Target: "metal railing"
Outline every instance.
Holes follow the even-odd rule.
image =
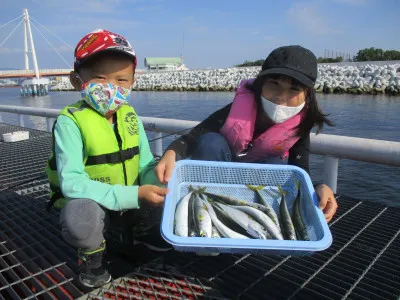
[[[337,187],[338,161],[341,158],[400,167],[400,142],[396,142],[343,136],[323,134],[311,134],[311,153],[324,156],[324,170],[323,181],[336,193]],[[141,117],[145,130],[154,132],[154,150],[156,155],[163,155],[162,133],[175,134],[183,134],[189,131],[192,127],[196,126],[199,122],[173,119],[145,117]],[[60,110],[56,109],[37,108],[16,106],[0,105],[0,123],[3,123],[2,112],[17,114],[19,126],[24,127],[24,115],[29,115],[42,117],[46,118],[47,130],[51,131],[55,119],[58,115]]]

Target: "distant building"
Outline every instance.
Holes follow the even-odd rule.
[[[160,57],[146,57],[144,60],[144,64],[148,71],[164,70],[168,71],[181,70],[188,70],[188,69],[183,63],[183,57],[168,57],[164,58]]]
[[[18,81],[16,80],[4,79],[0,79],[0,86],[14,86],[18,85]]]

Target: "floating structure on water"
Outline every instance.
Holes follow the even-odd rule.
[[[38,79],[31,79],[25,80],[22,82],[20,92],[21,96],[44,96],[48,94],[49,90],[49,80],[44,78],[40,78]]]

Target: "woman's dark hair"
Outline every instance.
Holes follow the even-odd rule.
[[[304,89],[306,93],[305,105],[307,109],[305,117],[302,121],[297,127],[296,135],[299,137],[306,137],[314,126],[318,127],[317,128],[317,134],[323,129],[324,123],[330,126],[334,126],[333,122],[332,122],[326,117],[330,115],[328,115],[323,113],[318,103],[316,98],[316,94],[313,88],[306,87],[298,81],[291,77],[292,85],[298,86]],[[283,75],[267,75],[265,76],[257,77],[253,82],[246,85],[246,88],[250,90],[255,94],[255,98],[257,103],[257,108],[260,109],[262,108],[261,103],[261,97],[262,89],[264,82],[267,78],[278,79],[286,76]]]

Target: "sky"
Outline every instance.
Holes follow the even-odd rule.
[[[298,44],[310,49],[318,58],[342,52],[353,56],[361,49],[372,47],[388,50],[400,50],[400,0],[317,0],[313,1],[265,0],[251,0],[247,1],[231,0],[72,0],[61,1],[51,0],[15,0],[13,1],[2,1],[0,13],[0,68],[24,69],[24,60],[23,25],[17,26],[21,19],[8,23],[23,14],[23,8],[27,8],[30,16],[33,37],[39,68],[71,68],[73,61],[73,50],[79,40],[90,31],[100,28],[107,29],[125,36],[132,44],[138,57],[138,68],[144,68],[144,57],[176,57],[183,55],[185,65],[190,69],[217,68],[231,67],[249,60],[265,59],[272,50],[280,46]]]

